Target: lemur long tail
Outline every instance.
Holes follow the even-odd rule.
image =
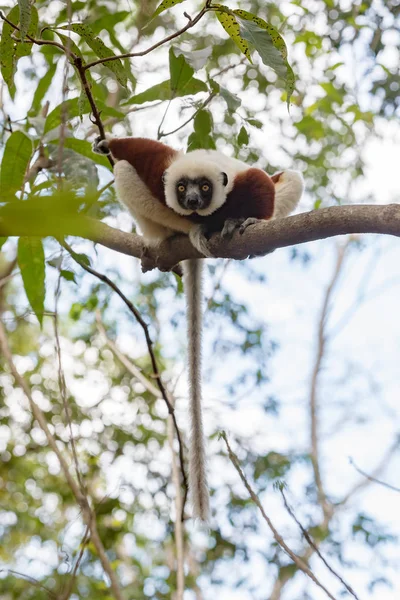
[[[193,516],[207,522],[209,515],[209,495],[207,483],[205,446],[202,419],[201,374],[201,344],[202,322],[202,267],[201,260],[192,259],[183,262],[184,284],[187,308],[188,356],[188,374],[190,390],[190,409],[191,429],[189,459],[189,490],[191,495],[193,510]]]

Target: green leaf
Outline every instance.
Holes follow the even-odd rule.
[[[153,86],[147,90],[130,98],[124,105],[138,104],[142,104],[146,102],[161,100],[163,101],[171,99],[171,84],[169,79]],[[185,88],[175,93],[173,97],[182,97],[188,95],[195,95],[198,93],[207,91],[207,85],[202,81],[195,78],[192,78]]]
[[[263,128],[263,124],[260,120],[256,119],[248,118],[250,119],[246,119],[246,122],[255,127],[258,129],[262,129]]]
[[[59,126],[63,121],[67,122],[71,119],[80,115],[79,98],[73,98],[65,101],[52,110],[48,115],[46,119],[44,129],[44,134]],[[90,105],[86,97],[85,109],[84,112],[86,113],[90,111]]]
[[[225,88],[221,86],[220,87],[220,94],[225,101],[227,105],[229,113],[233,113],[237,111],[241,104],[241,101],[239,97],[234,94],[230,92]]]
[[[17,31],[7,23],[3,22],[0,44],[0,63],[2,76],[8,87],[10,95],[13,99],[15,94],[15,87],[13,79],[14,77],[16,66],[15,49],[16,43],[11,36]],[[14,6],[7,14],[7,18],[13,23],[17,24],[19,17],[19,10],[18,6]]]
[[[39,321],[42,326],[43,317],[45,292],[45,256],[42,241],[38,238],[20,237],[18,241],[18,262],[20,269],[25,291],[30,305]]]
[[[212,52],[212,46],[209,46],[199,50],[184,50],[180,48],[175,48],[175,53],[178,57],[181,53],[185,58],[186,62],[196,71],[204,67],[206,63]]]
[[[173,95],[174,96],[180,91],[184,89],[188,82],[193,78],[194,72],[193,68],[187,63],[182,53],[176,56],[172,47],[171,47],[169,51],[170,84]]]
[[[30,9],[30,17],[29,24],[27,32],[31,37],[36,37],[38,25],[38,13],[36,7],[32,5]],[[29,56],[32,51],[33,44],[29,42],[22,42],[16,44],[16,53],[15,51],[16,60],[24,56]],[[21,39],[23,34],[20,34]]]
[[[196,115],[194,119],[194,128],[197,134],[201,136],[209,134],[212,130],[213,124],[211,113],[207,110],[202,109]]]
[[[32,141],[22,131],[15,131],[10,136],[7,141],[5,148],[1,166],[0,181],[0,189],[2,198],[7,194],[12,195],[22,188],[26,171],[32,155]]]
[[[92,149],[92,145],[87,141],[74,138],[66,138],[64,141],[64,147],[72,150],[77,153],[90,159],[97,164],[106,168],[109,170],[113,170],[107,158],[104,156],[94,153]]]
[[[277,29],[262,19],[246,11],[237,9],[233,12],[240,18],[240,29],[242,37],[251,43],[259,53],[263,63],[272,68],[277,74],[286,84],[287,104],[289,109],[291,95],[294,91],[295,83],[295,77],[292,69],[287,60],[287,50],[285,42]]]
[[[29,111],[31,115],[35,115],[39,112],[41,105],[42,100],[49,88],[54,77],[57,65],[54,64],[49,66],[49,68],[45,75],[41,78],[36,88],[30,111]]]
[[[241,128],[237,139],[239,146],[246,146],[249,142],[249,136],[247,131],[245,127],[243,125]]]
[[[151,20],[153,19],[161,13],[169,8],[173,7],[177,4],[181,3],[185,0],[163,0],[159,6],[153,14],[151,18]]]
[[[56,34],[59,38],[64,47],[68,49],[77,56],[81,58],[83,58],[82,52],[72,39],[60,33],[58,32],[60,31],[55,31]]]
[[[247,41],[241,36],[240,31],[240,27],[233,13],[227,7],[221,6],[220,8],[225,10],[218,10],[216,13],[217,17],[221,24],[224,29],[241,51],[246,57],[250,63],[252,62],[251,57],[249,45]]]
[[[2,247],[6,241],[7,241],[8,237],[6,237],[0,236],[0,251]]]
[[[20,27],[20,33],[21,39],[25,39],[29,27],[31,22],[31,5],[30,0],[18,0],[19,10],[20,15],[19,19]]]
[[[65,270],[64,269],[60,270],[60,275],[65,279],[68,281],[72,281],[75,283],[77,283],[75,277],[75,273],[69,270]]]
[[[60,29],[68,29],[75,32],[83,38],[88,45],[95,53],[97,57],[101,59],[115,56],[111,49],[107,47],[99,37],[95,35],[92,29],[88,25],[80,23],[76,23],[63,27]],[[115,75],[118,81],[123,87],[127,87],[128,76],[124,66],[119,58],[114,60],[105,62],[104,66],[108,67]]]
[[[322,201],[321,199],[317,199],[314,203],[313,208],[315,210],[319,209],[320,205],[321,207]]]

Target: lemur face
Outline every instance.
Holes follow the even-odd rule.
[[[179,205],[184,209],[196,212],[196,211],[208,208],[212,200],[213,194],[213,183],[206,177],[198,177],[193,179],[187,178],[181,178],[176,184],[176,195]]]

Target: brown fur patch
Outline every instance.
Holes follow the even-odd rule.
[[[148,187],[152,194],[161,202],[165,205],[164,186],[162,180],[162,175],[178,152],[160,142],[143,138],[116,138],[109,140],[109,147],[113,155],[116,159],[128,161],[136,170],[139,176]]]
[[[282,177],[283,172],[279,172],[271,176],[272,181],[276,184],[280,179],[281,175]]]
[[[254,167],[240,173],[235,177],[233,189],[228,195],[225,203],[217,210],[209,216],[203,217],[196,215],[192,215],[188,218],[197,223],[203,223],[212,231],[217,231],[221,230],[226,219],[230,218],[237,219],[243,219],[251,217],[262,219],[269,219],[273,216],[274,206],[275,186],[271,178],[265,172]]]

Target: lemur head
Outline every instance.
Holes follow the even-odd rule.
[[[163,174],[163,178],[166,202],[168,206],[180,215],[190,215],[194,213],[204,216],[210,215],[226,201],[228,177],[218,166],[209,159],[191,156],[187,154],[178,157]]]

